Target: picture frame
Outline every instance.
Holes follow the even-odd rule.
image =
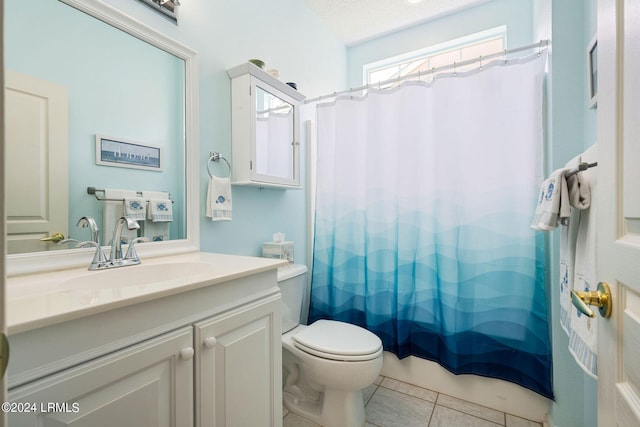
[[[145,144],[125,139],[96,134],[95,139],[96,165],[155,171],[162,171],[164,164],[162,157],[162,151],[160,147],[155,145]]]
[[[597,62],[597,39],[595,36],[588,45],[587,50],[587,65],[588,87],[588,104],[589,108],[597,108],[597,98],[598,82],[597,77],[598,73]]]

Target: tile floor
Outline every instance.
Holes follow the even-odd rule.
[[[541,424],[488,408],[386,377],[379,377],[377,381],[364,391],[366,421],[364,427],[494,427],[498,426],[515,427],[541,427]],[[283,408],[283,427],[319,427],[318,425],[294,414]]]

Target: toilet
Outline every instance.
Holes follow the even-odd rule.
[[[284,406],[292,412],[325,427],[362,427],[365,419],[362,390],[373,383],[381,371],[383,353],[382,342],[376,335],[358,326],[342,322],[329,320],[319,320],[308,326],[300,324],[307,281],[307,269],[305,265],[296,264],[278,269],[278,282],[282,295],[283,310],[282,321],[283,396]]]

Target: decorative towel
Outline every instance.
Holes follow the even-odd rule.
[[[146,218],[146,206],[147,204],[145,199],[141,197],[133,197],[135,198],[128,197],[124,197],[124,211],[126,215],[138,221],[145,220]]]
[[[148,218],[155,222],[171,222],[173,219],[172,207],[172,203],[170,199],[149,199],[149,211]]]
[[[591,185],[589,185],[588,178],[592,171],[587,170],[572,175],[566,178],[569,195],[569,202],[572,207],[582,210],[587,209],[591,206]],[[575,170],[579,164],[584,162],[593,163],[584,159],[588,156],[590,156],[589,151],[593,149],[591,148],[582,155],[575,158],[568,162],[566,166],[568,169]]]
[[[579,211],[579,222],[575,250],[575,263],[573,289],[580,291],[597,291],[596,254],[596,210],[592,207]],[[569,350],[579,364],[587,374],[597,379],[597,322],[600,317],[590,318],[580,313],[575,307],[570,308]],[[596,188],[596,172],[593,168],[580,172],[583,187],[581,191],[589,194],[589,201],[597,195]],[[597,146],[594,145],[584,153],[579,161],[592,163],[597,161]]]
[[[152,241],[162,241],[170,239],[170,224],[173,219],[172,204],[169,193],[165,192],[151,191],[142,191],[142,197],[148,202],[147,213],[147,220],[143,225],[142,235],[148,238]]]
[[[571,299],[571,292],[574,288],[575,270],[575,264],[576,260],[575,256],[578,233],[581,217],[581,210],[589,209],[591,202],[591,186],[587,180],[588,175],[584,175],[583,171],[566,178],[567,183],[569,204],[572,208],[568,226],[561,228],[560,239],[560,322],[562,327],[569,336],[571,335],[571,320],[570,313],[574,308]],[[565,169],[573,171],[577,169],[582,160],[583,154],[572,159],[565,165]]]
[[[124,199],[133,199],[137,197],[137,192],[133,190],[111,189],[105,189],[105,193],[104,198],[109,200],[103,201],[103,244],[109,244],[112,238],[115,225],[118,219],[126,214],[124,206]],[[122,230],[121,237],[121,242],[127,243],[137,237],[137,230],[127,230],[126,227]]]
[[[555,171],[542,183],[538,200],[531,228],[542,231],[549,231],[554,229],[561,223],[566,223],[570,215],[570,207],[568,197],[569,196],[565,174],[567,169],[563,168]]]
[[[561,227],[560,234],[560,274],[559,278],[560,300],[560,324],[569,337],[571,333],[571,318],[570,314],[573,308],[571,297],[571,292],[574,288],[575,264],[575,254],[578,229],[580,222],[580,210],[572,209],[568,226]]]
[[[206,216],[211,218],[212,221],[228,221],[232,220],[232,209],[231,186],[230,178],[226,177],[218,177],[214,176],[210,178],[208,187],[206,207]]]

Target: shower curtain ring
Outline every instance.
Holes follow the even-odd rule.
[[[508,64],[509,62],[507,49],[505,49],[504,52],[505,64]]]
[[[480,54],[479,58],[479,62],[480,70],[484,69],[483,68],[482,60],[482,56]]]
[[[456,62],[454,61],[453,65],[454,73],[453,72],[454,76],[457,76],[456,66]]]

